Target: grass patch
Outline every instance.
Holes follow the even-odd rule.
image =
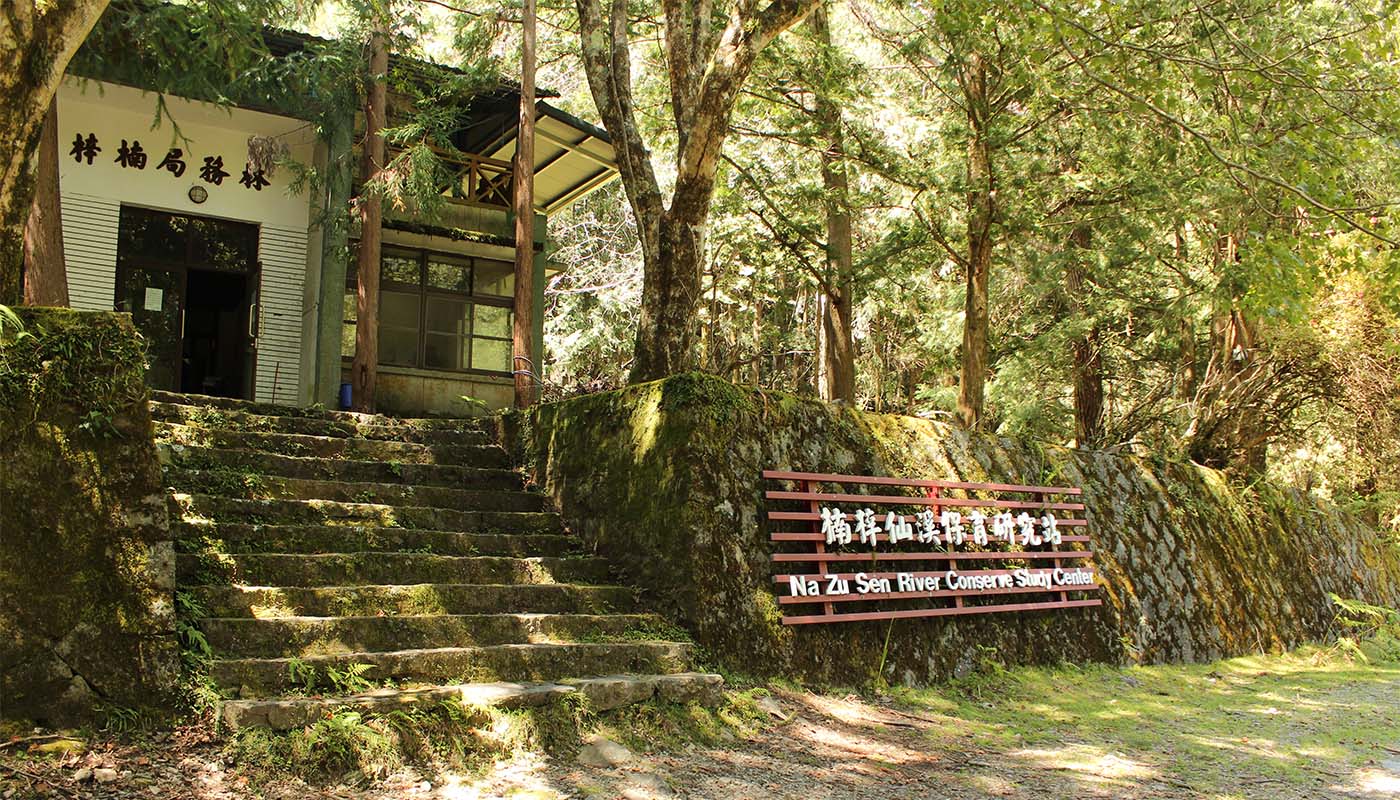
[[[949,719],[928,735],[937,746],[1001,752],[1001,758],[1091,763],[1119,752],[1130,753],[1142,777],[1165,776],[1198,792],[1234,792],[1239,774],[1271,775],[1299,787],[1316,787],[1319,780],[1332,781],[1384,754],[1400,737],[1400,665],[1385,646],[1364,642],[1365,661],[1332,648],[1307,647],[1285,655],[1244,657],[1214,663],[1121,668],[1099,665],[993,671],[934,689],[889,689],[885,697],[899,707]],[[1374,703],[1377,688],[1397,701],[1383,704]]]
[[[568,758],[577,750],[582,732],[592,725],[592,716],[581,696],[537,708],[507,710],[490,707],[469,707],[453,702],[374,715],[343,708],[298,730],[278,733],[256,727],[240,731],[229,739],[224,751],[238,773],[259,785],[294,777],[315,783],[343,782],[356,775],[373,781],[407,764],[429,774],[483,772],[500,759],[521,752],[545,752]]]
[[[684,704],[661,702],[639,704],[615,710],[599,721],[595,730],[637,752],[653,752],[676,749],[691,743],[715,745],[753,736],[771,722],[771,717],[758,706],[758,700],[769,695],[768,689],[756,687],[742,691],[728,691],[719,706],[711,708],[695,703]]]

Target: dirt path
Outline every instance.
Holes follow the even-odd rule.
[[[0,800],[35,797],[164,800],[219,800],[248,797],[365,800],[397,798],[660,798],[796,800],[939,798],[1199,798],[1285,800],[1400,797],[1400,665],[1311,664],[1302,656],[1234,660],[1215,665],[1113,670],[1103,668],[1015,671],[978,685],[939,691],[903,691],[877,699],[777,690],[759,703],[771,720],[747,736],[724,730],[718,743],[646,752],[645,731],[601,729],[598,735],[632,743],[633,749],[602,747],[611,766],[594,766],[526,751],[473,775],[421,776],[408,770],[379,780],[312,787],[294,779],[258,789],[225,760],[223,747],[198,729],[186,729],[132,746],[97,740],[82,754],[37,756],[38,742],[0,749]],[[112,769],[101,784],[79,770]]]

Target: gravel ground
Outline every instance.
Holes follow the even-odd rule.
[[[1400,722],[1400,671],[1389,669],[1322,683],[1284,676],[1270,683],[1267,692],[1291,698],[1286,720],[1264,728],[1243,716],[1247,705],[1219,707],[1220,728],[1180,730],[1180,738],[1129,735],[1137,725],[1126,726],[1124,735],[1077,735],[1074,724],[1056,726],[1055,740],[1006,734],[1003,746],[993,746],[1004,731],[974,736],[978,721],[888,700],[778,690],[762,703],[772,722],[757,733],[713,746],[690,745],[669,751],[633,752],[607,741],[590,743],[576,759],[553,759],[537,753],[521,753],[477,774],[421,776],[408,770],[367,785],[362,781],[312,787],[295,780],[257,788],[224,759],[221,744],[199,728],[179,729],[135,744],[99,739],[66,753],[64,740],[37,735],[3,743],[0,753],[0,798],[93,798],[97,800],[219,800],[250,797],[353,800],[499,798],[761,798],[765,800],[832,800],[928,798],[1201,798],[1280,800],[1400,797],[1400,727],[1385,727]],[[1188,746],[1203,742],[1227,755],[1205,772],[1182,770],[1182,758],[1196,760]],[[1394,735],[1354,734],[1341,721],[1369,715],[1368,731],[1390,730]],[[1163,720],[1143,718],[1144,730]]]

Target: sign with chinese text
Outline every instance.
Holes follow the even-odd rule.
[[[768,510],[772,539],[783,551],[771,556],[779,572],[773,579],[789,625],[1013,612],[1098,606],[1102,600],[1086,596],[1098,591],[1079,488],[921,480],[779,471],[764,471],[765,480],[790,482],[796,490],[768,490],[765,497],[784,506]],[[868,493],[854,494],[842,486],[866,489]]]

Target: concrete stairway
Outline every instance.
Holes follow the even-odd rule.
[[[692,648],[660,619],[637,608],[634,591],[610,583],[606,561],[581,553],[544,496],[526,491],[504,452],[476,420],[406,419],[294,408],[156,392],[151,405],[171,495],[179,587],[202,616],[197,623],[214,652],[209,674],[226,698],[220,715],[231,726],[294,727],[340,705],[372,709],[454,698],[473,703],[532,706],[581,690],[603,709],[656,696],[688,700],[718,697],[719,677],[689,672]],[[341,694],[335,688],[363,688],[367,680],[375,689]]]

